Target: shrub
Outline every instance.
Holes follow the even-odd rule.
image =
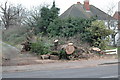
[[[37,54],[37,55],[50,54],[51,52],[50,48],[51,48],[52,45],[49,41],[49,40],[44,37],[39,37],[39,35],[36,41],[37,42],[31,43],[31,51]]]
[[[43,41],[38,41],[36,42],[31,44],[31,51],[37,54],[37,55],[41,55],[50,53],[49,46],[44,43]]]
[[[59,52],[59,59],[65,59],[69,60],[68,55],[68,53],[67,55],[65,49],[61,49]]]
[[[98,47],[102,49],[105,49],[109,41],[108,35],[109,37],[110,33],[111,35],[113,31],[109,29],[107,29],[107,28],[102,21],[96,21],[92,22],[92,23],[91,27],[89,27],[85,29],[85,33],[81,34],[82,35],[82,39],[90,43],[92,47],[93,46]]]
[[[76,18],[72,18],[60,19],[59,18],[55,19],[52,23],[51,22],[47,29],[47,33],[48,32],[50,36],[57,36],[68,37],[66,38],[72,37],[77,34],[82,33],[84,33],[85,29],[86,28],[90,26],[91,24],[92,19],[87,20],[87,19]]]

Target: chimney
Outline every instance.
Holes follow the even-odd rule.
[[[90,11],[90,9],[89,0],[85,0],[84,3],[84,8],[87,10],[85,11]]]
[[[79,2],[77,2],[77,4],[82,4]]]

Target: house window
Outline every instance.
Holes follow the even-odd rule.
[[[113,21],[111,21],[111,27],[115,27],[115,22]]]

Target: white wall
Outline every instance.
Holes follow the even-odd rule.
[[[118,24],[117,26],[118,22],[117,20],[111,20],[110,28],[116,32],[118,32]],[[120,35],[117,33],[115,37],[115,44],[117,45],[118,44],[118,40]],[[110,35],[110,41],[109,45],[113,45],[113,39]],[[107,20],[104,20],[106,26],[108,26],[108,24]]]

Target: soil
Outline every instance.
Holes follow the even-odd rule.
[[[89,59],[78,59],[78,60],[50,60],[50,59],[45,59],[45,60],[42,60],[37,57],[34,56],[30,56],[31,54],[28,53],[22,54],[21,55],[24,55],[24,57],[15,58],[10,60],[4,60],[2,61],[2,66],[22,66],[22,65],[32,65],[32,64],[46,64],[46,63],[70,62],[70,61],[78,61],[79,60],[79,61],[82,61],[82,60],[117,59],[117,55],[104,55],[104,56],[94,56],[95,57],[89,58]],[[28,55],[25,57],[25,55]],[[28,56],[29,55],[29,56]]]

